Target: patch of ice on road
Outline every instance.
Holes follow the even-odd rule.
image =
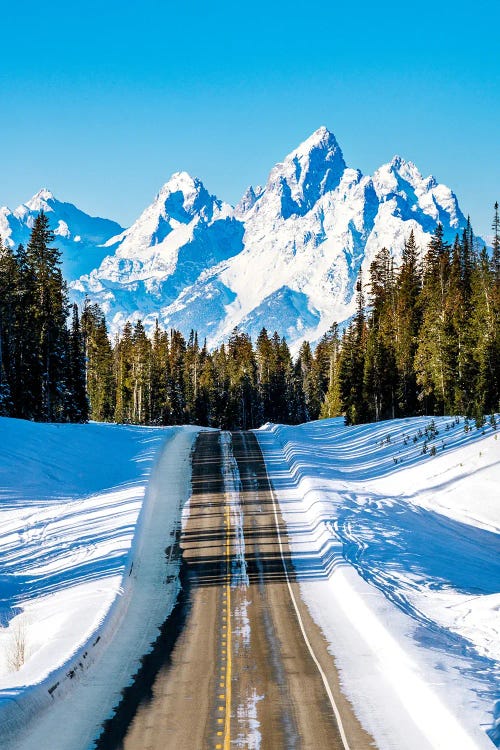
[[[237,463],[232,451],[232,440],[230,432],[220,432],[220,438],[222,453],[222,470],[225,492],[229,503],[231,518],[231,529],[234,535],[234,539],[232,547],[231,570],[231,587],[243,586],[247,587],[249,583],[245,553],[245,544],[243,526],[243,514],[240,501],[241,480]]]
[[[250,636],[251,632],[250,627],[250,621],[248,615],[248,608],[252,602],[248,598],[244,598],[234,610],[234,618],[235,622],[233,626],[233,632],[236,638],[236,643],[238,646],[241,641],[245,647],[248,648],[250,644]]]
[[[257,706],[258,702],[264,699],[264,695],[258,695],[254,687],[245,703],[239,705],[237,709],[237,714],[238,726],[242,728],[235,739],[231,741],[231,745],[237,748],[243,748],[246,750],[260,750],[262,736],[260,730],[260,723],[257,717]]]

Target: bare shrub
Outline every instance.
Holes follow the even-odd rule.
[[[7,648],[7,664],[9,671],[17,671],[24,665],[27,655],[27,623],[25,615],[20,615],[16,620],[12,627],[12,631]]]

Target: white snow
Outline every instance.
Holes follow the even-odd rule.
[[[417,418],[346,428],[340,418],[294,427],[266,425],[257,434],[291,539],[294,564],[304,600],[328,641],[339,669],[343,686],[365,728],[372,734],[380,750],[450,750],[492,747],[491,738],[500,673],[500,500],[498,490],[500,475],[500,439],[491,427],[465,433],[463,420],[458,424],[451,418],[434,419],[437,434],[430,428],[431,418]]]
[[[177,596],[179,560],[165,557],[165,547],[173,541],[190,488],[190,450],[198,428],[146,428],[100,424],[80,425],[43,425],[3,418],[0,422],[0,566],[2,627],[0,631],[0,738],[4,747],[22,750],[52,748],[54,735],[58,737],[58,750],[87,747],[118,701],[120,693],[136,670],[140,659],[157,636],[157,630],[171,610]],[[12,670],[13,636],[25,629],[26,662],[18,671]]]
[[[398,257],[412,229],[419,247],[425,248],[438,221],[442,221],[446,239],[451,240],[466,223],[454,193],[431,176],[424,178],[413,163],[398,157],[376,170],[372,178],[346,165],[336,137],[323,126],[271,169],[265,187],[249,188],[234,210],[209,194],[201,182],[184,172],[174,174],[131,228],[107,242],[113,252],[89,274],[73,281],[73,295],[80,300],[85,293],[104,306],[113,333],[128,319],[142,318],[147,329],[153,328],[158,317],[164,327],[178,327],[187,335],[192,327],[213,346],[224,340],[237,325],[255,338],[263,325],[286,336],[294,351],[305,338],[316,342],[335,320],[342,322],[353,314],[355,280],[361,265],[367,272],[376,252],[386,245]]]

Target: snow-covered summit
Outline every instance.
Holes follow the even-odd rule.
[[[420,212],[420,224],[428,231],[432,231],[434,224],[440,221],[444,227],[456,230],[467,222],[459,207],[457,198],[451,189],[444,185],[438,183],[434,176],[423,177],[415,164],[397,155],[390,162],[381,166],[374,174],[372,178],[373,184],[378,197],[381,202],[396,199],[398,209],[403,211],[407,218],[412,218],[412,214]]]
[[[338,186],[346,166],[342,152],[334,135],[322,126],[297,148],[271,170],[261,198],[256,204],[256,211],[266,210],[286,219],[293,215],[302,216],[308,212],[324,194],[333,190]]]
[[[174,302],[183,289],[194,283],[202,272],[240,252],[242,248],[243,225],[234,218],[232,207],[210,194],[201,181],[185,172],[176,172],[161,188],[151,203],[129,229],[109,239],[106,245],[109,254],[103,259],[99,267],[73,283],[73,292],[79,300],[85,294],[100,301],[113,327],[120,327],[127,317],[156,319],[164,305]]]
[[[0,235],[5,243],[14,248],[20,243],[27,244],[37,215],[42,211],[47,215],[50,227],[56,235],[57,245],[62,250],[62,270],[67,279],[73,279],[89,271],[100,263],[106,253],[103,246],[111,236],[123,231],[121,226],[112,220],[91,216],[70,203],[58,200],[48,188],[43,188],[13,211],[6,207],[0,208]]]
[[[150,205],[146,208],[133,225],[118,236],[112,237],[106,243],[108,247],[116,246],[116,253],[119,257],[138,258],[145,255],[158,254],[160,244],[165,255],[168,255],[179,246],[178,242],[191,236],[194,226],[202,222],[210,224],[214,221],[228,218],[232,213],[231,207],[210,194],[200,180],[192,177],[186,172],[177,172],[163,185]],[[168,236],[177,230],[177,235],[167,241]]]
[[[54,206],[57,202],[53,193],[47,188],[42,188],[30,199],[26,203],[22,204],[15,209],[14,214],[17,217],[21,220],[29,214],[42,211],[49,213],[54,211]]]

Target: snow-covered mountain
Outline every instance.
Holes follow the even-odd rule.
[[[223,340],[236,325],[256,336],[262,326],[281,332],[295,347],[305,338],[315,341],[336,320],[340,322],[352,315],[355,279],[361,266],[367,269],[376,252],[385,245],[398,255],[412,228],[420,246],[424,248],[439,221],[450,241],[466,224],[454,193],[431,177],[424,178],[413,163],[398,157],[380,167],[371,177],[347,166],[335,136],[323,126],[271,170],[265,186],[249,187],[235,209],[210,194],[201,181],[183,172],[174,174],[139,218],[125,231],[112,222],[100,225],[70,204],[61,204],[44,191],[10,215],[0,213],[0,232],[5,238],[5,223],[12,237],[21,235],[17,225],[27,226],[41,206],[48,212],[60,239],[67,269],[75,257],[73,267],[87,265],[85,270],[70,274],[72,296],[81,301],[85,295],[102,304],[112,331],[122,327],[126,319],[142,318],[149,329],[157,318],[164,327],[174,326],[186,333],[195,327],[211,346]],[[77,255],[85,237],[87,241],[85,257]],[[94,264],[89,263],[93,251],[99,256]]]
[[[184,173],[173,175],[150,206],[130,229],[107,243],[117,248],[90,274],[76,281],[72,290],[81,298],[85,293],[103,305],[112,328],[122,326],[125,319],[142,317],[150,328],[158,317],[162,325],[181,328],[186,334],[193,326],[213,345],[225,338],[236,325],[256,336],[262,325],[285,335],[295,346],[304,338],[315,340],[335,321],[345,320],[353,311],[353,288],[361,264],[368,266],[376,252],[385,244],[398,254],[413,228],[418,244],[425,247],[439,220],[451,240],[466,224],[453,191],[431,177],[423,178],[414,164],[397,157],[377,170],[371,178],[347,166],[335,136],[323,126],[271,170],[265,186],[250,187],[234,210],[209,194],[201,182]]]
[[[196,282],[202,272],[241,252],[244,229],[243,224],[234,217],[232,207],[209,194],[201,181],[183,172],[175,174],[161,189],[153,202],[130,228],[108,241],[107,246],[117,249],[105,258],[99,267],[73,284],[73,293],[81,298],[85,294],[101,303],[113,328],[121,327],[127,317],[142,318],[152,324],[156,317],[165,318],[161,311],[173,303],[184,290]]]
[[[56,236],[57,245],[62,252],[62,268],[66,279],[74,279],[89,272],[98,265],[109,252],[109,248],[103,246],[109,238],[123,231],[119,224],[111,220],[89,216],[72,204],[59,201],[48,189],[43,188],[28,201],[12,211],[6,207],[0,208],[0,236],[9,246],[16,246],[21,243],[28,244],[35,217],[43,210],[49,219],[49,223]]]

